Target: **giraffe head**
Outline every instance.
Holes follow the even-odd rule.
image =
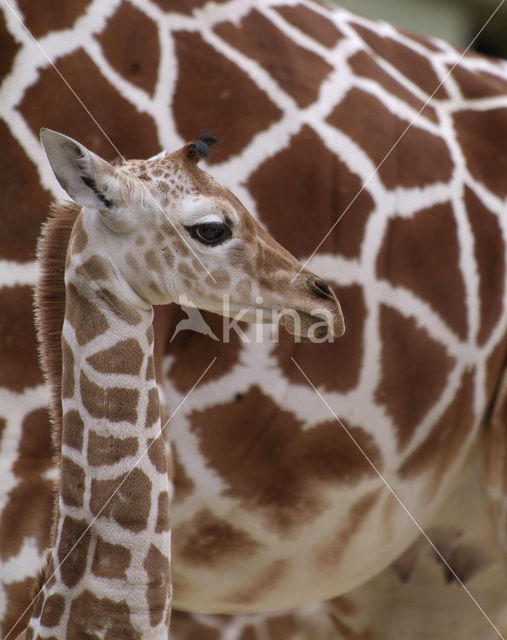
[[[150,305],[177,302],[251,322],[279,322],[290,332],[301,336],[318,335],[328,331],[336,337],[344,333],[344,322],[339,303],[330,287],[306,269],[267,233],[235,196],[197,166],[200,159],[207,155],[214,138],[203,136],[172,153],[163,152],[145,161],[134,160],[115,165],[108,163],[76,141],[58,133],[43,128],[41,139],[52,168],[60,184],[82,209],[84,223],[101,253],[113,262],[118,273],[141,300]]]

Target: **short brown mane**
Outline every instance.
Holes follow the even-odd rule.
[[[53,426],[53,445],[58,458],[61,446],[62,420],[61,391],[62,360],[61,339],[65,309],[65,287],[64,276],[67,248],[71,232],[80,209],[74,202],[60,201],[52,204],[49,217],[43,226],[37,247],[37,256],[40,270],[35,297],[35,311],[39,348],[39,358],[46,382],[50,389],[50,413]]]

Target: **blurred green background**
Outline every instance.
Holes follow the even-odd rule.
[[[420,34],[442,38],[459,47],[466,48],[500,4],[501,0],[338,0],[334,3],[367,17],[384,20],[397,26]],[[473,49],[484,54],[507,58],[507,0],[506,0],[494,17],[475,42]]]

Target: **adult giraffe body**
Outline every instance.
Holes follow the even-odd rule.
[[[306,345],[281,337],[279,344],[221,344],[201,335],[180,332],[161,359],[180,316],[176,309],[162,310],[157,319],[157,354],[168,406],[176,406],[216,354],[221,355],[202,388],[193,392],[171,426],[177,476],[173,516],[175,606],[187,610],[228,613],[292,606],[350,592],[314,614],[334,620],[334,636],[386,639],[404,637],[493,638],[496,634],[457,584],[449,585],[430,551],[414,543],[419,533],[291,361],[295,359],[410,510],[503,632],[506,587],[500,569],[504,532],[498,529],[503,491],[503,377],[507,312],[505,266],[507,171],[507,72],[504,64],[461,54],[443,43],[412,38],[389,27],[311,3],[225,2],[180,12],[169,1],[131,3],[68,3],[66,11],[52,16],[47,7],[26,9],[25,22],[126,157],[146,157],[193,136],[204,122],[225,140],[209,166],[216,177],[236,192],[270,231],[301,260],[306,260],[364,184],[365,188],[309,263],[310,268],[335,283],[349,330],[336,344]],[[0,92],[8,177],[1,218],[1,352],[5,363],[0,372],[3,493],[0,497],[0,610],[5,635],[28,601],[26,592],[48,542],[53,472],[47,435],[46,396],[36,363],[31,314],[34,240],[48,207],[52,185],[35,137],[42,124],[66,132],[106,157],[114,155],[99,132],[4,7],[5,36],[4,79]],[[233,638],[287,637],[312,617],[308,612],[301,617],[203,618],[174,617],[174,637],[192,637],[197,623],[202,637],[219,638],[227,629]],[[443,79],[443,84],[371,180],[371,174]],[[480,457],[486,453],[494,520],[488,517]],[[209,315],[210,326],[219,334],[219,323]]]

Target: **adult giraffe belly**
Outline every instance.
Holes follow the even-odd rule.
[[[424,528],[455,485],[477,432],[484,397],[473,374],[463,363],[450,367],[426,411],[421,411],[423,394],[411,390],[405,402],[414,411],[412,422],[399,411],[394,417],[405,426],[404,431],[385,407],[403,403],[399,398],[388,405],[386,384],[379,392],[367,374],[359,387],[347,393],[331,389],[317,368],[326,364],[327,351],[322,350],[312,363],[306,345],[293,346],[295,359],[319,388],[336,417],[297,371],[285,370],[276,358],[277,345],[241,345],[233,361],[225,364],[192,392],[169,426],[175,461],[175,500],[172,508],[174,607],[197,612],[234,613],[293,607],[342,594],[371,578],[397,558],[420,533],[379,477],[376,468]],[[186,342],[186,354],[195,358],[186,383],[189,389],[199,374],[196,359],[203,371],[211,358]],[[187,389],[170,385],[167,396],[170,406],[177,406]],[[433,352],[430,357],[435,379],[442,375],[441,363]],[[336,356],[337,345],[325,345]]]

